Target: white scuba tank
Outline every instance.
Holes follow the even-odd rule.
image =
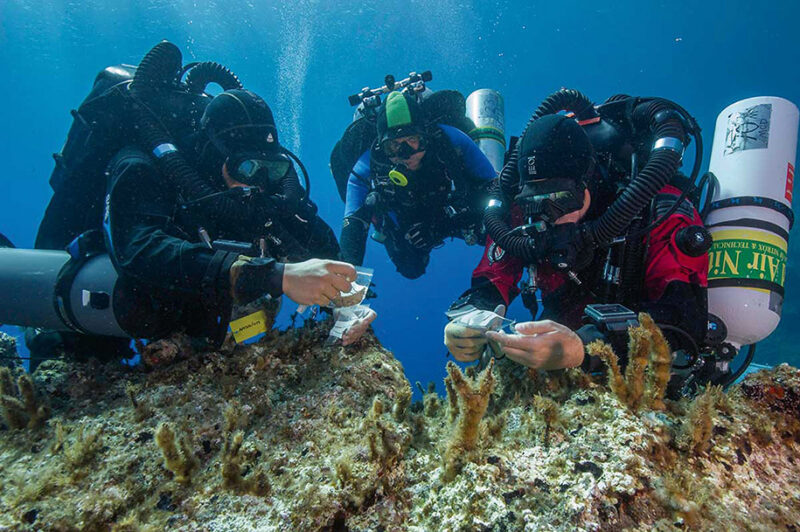
[[[479,89],[470,94],[466,101],[466,114],[474,123],[476,127],[470,134],[473,139],[492,165],[496,173],[500,173],[502,169],[506,150],[504,114],[504,100],[500,93],[491,89]]]
[[[712,197],[713,202],[705,223],[714,238],[709,255],[709,312],[721,318],[727,327],[727,340],[737,348],[761,341],[774,331],[779,323],[783,301],[789,231],[793,222],[792,204],[794,169],[798,132],[798,109],[793,103],[778,97],[756,97],[737,102],[724,109],[717,118],[709,169],[719,179],[719,188]]]

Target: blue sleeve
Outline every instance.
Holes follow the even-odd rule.
[[[369,182],[371,169],[370,164],[371,159],[369,150],[367,150],[358,160],[354,166],[348,179],[347,187],[344,217],[346,218],[350,216],[360,208],[364,203],[369,190]]]
[[[452,144],[462,156],[469,179],[470,178],[477,181],[491,181],[496,177],[496,173],[490,162],[470,137],[460,130],[454,127],[443,124],[438,124]]]

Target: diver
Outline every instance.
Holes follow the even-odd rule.
[[[452,320],[445,328],[445,345],[459,362],[479,359],[487,348],[487,338],[495,342],[507,357],[530,368],[549,370],[579,366],[588,371],[596,371],[603,363],[585,354],[584,346],[595,339],[606,339],[619,354],[626,351],[627,327],[637,320],[633,310],[648,312],[663,329],[673,350],[697,351],[707,335],[707,284],[709,236],[695,207],[682,189],[688,179],[677,172],[691,126],[667,101],[626,99],[617,109],[634,118],[626,123],[639,125],[638,140],[632,131],[618,135],[625,121],[599,117],[591,101],[576,91],[561,90],[553,100],[572,100],[573,107],[564,107],[562,101],[536,113],[515,148],[487,209],[486,222],[490,232],[483,258],[473,273],[472,287],[451,306],[450,317],[471,308],[493,311],[501,315],[520,291],[518,286],[524,271],[529,275],[522,289],[523,299],[536,321],[516,324],[513,334],[492,330],[485,333]],[[609,241],[597,234],[608,213],[618,212],[620,200],[627,201],[621,233],[614,233]],[[626,168],[613,162],[621,151],[635,162]],[[613,128],[617,142],[604,143]],[[565,108],[574,111],[575,115],[554,114]],[[637,189],[642,183],[643,175],[650,189]],[[620,138],[634,138],[635,142],[621,142]]]
[[[409,279],[418,278],[424,273],[429,262],[431,250],[443,244],[447,237],[460,238],[475,244],[482,235],[482,210],[488,197],[488,187],[496,173],[488,159],[468,136],[459,129],[442,123],[430,122],[415,95],[393,90],[378,109],[376,118],[377,138],[370,149],[364,152],[353,167],[347,183],[344,219],[340,240],[343,261],[358,265],[363,262],[370,224],[377,228],[372,237],[383,243],[398,272]]]
[[[123,93],[117,120],[129,113],[136,125],[134,137],[128,134],[102,166],[107,183],[102,192],[102,209],[63,183],[96,179],[96,175],[74,175],[80,164],[68,157],[75,143],[68,139],[51,181],[55,191],[37,237],[37,249],[69,249],[69,263],[55,270],[59,272],[55,295],[57,319],[79,334],[67,333],[57,335],[75,350],[88,343],[97,350],[96,339],[106,339],[107,352],[126,352],[128,337],[157,339],[178,331],[219,344],[225,337],[233,306],[246,304],[267,294],[276,299],[283,294],[299,304],[326,306],[342,292],[348,292],[357,275],[353,265],[337,261],[339,250],[333,231],[317,214],[317,209],[309,197],[309,182],[302,163],[280,143],[271,109],[257,94],[244,89],[232,73],[217,63],[201,63],[182,68],[180,51],[166,40],[153,48],[131,74],[120,67],[110,67],[97,78],[113,78],[102,87],[102,97]],[[85,147],[91,134],[79,135],[82,124],[91,123],[79,114],[70,137],[81,137],[77,143]],[[204,92],[207,83],[219,83],[225,90],[212,99]],[[301,186],[294,161],[304,172],[306,187]],[[60,256],[48,260],[28,250],[30,259],[64,261]],[[36,358],[38,335],[33,335],[30,347]],[[85,273],[90,266],[99,271],[93,280]],[[40,309],[51,324],[52,302],[49,309]],[[101,100],[95,94],[81,106]],[[97,287],[100,278],[107,279],[104,290]],[[42,343],[47,350],[53,347],[52,339]],[[90,314],[103,311],[102,322]],[[361,322],[354,328],[361,332],[367,328]],[[370,322],[375,316],[373,311],[363,321]],[[77,292],[83,300],[72,297]]]

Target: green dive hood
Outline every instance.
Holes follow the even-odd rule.
[[[396,91],[389,94],[377,114],[377,128],[379,144],[389,140],[406,136],[424,133],[424,125],[425,121],[421,107],[413,97]]]

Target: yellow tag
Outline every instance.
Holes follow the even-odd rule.
[[[230,323],[230,328],[233,334],[235,340],[238,344],[260,334],[267,332],[267,318],[266,314],[262,309],[251,314],[235,320]]]
[[[392,169],[388,174],[388,176],[391,182],[398,186],[405,187],[408,183],[408,179],[404,174],[397,170]]]

